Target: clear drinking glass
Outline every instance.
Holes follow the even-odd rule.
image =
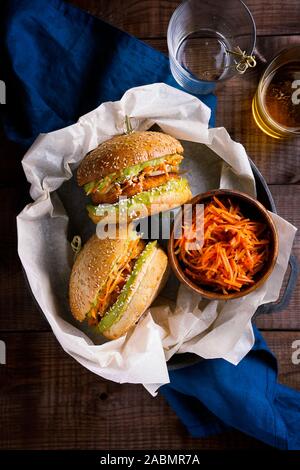
[[[256,35],[256,27],[252,16],[247,6],[240,0],[188,0],[180,4],[173,14],[169,23],[167,37],[171,70],[174,77],[181,86],[188,91],[195,94],[210,93],[214,88],[216,83],[226,80],[239,73],[237,69],[237,65],[241,58],[236,52],[238,48],[247,55],[252,56],[255,47]]]

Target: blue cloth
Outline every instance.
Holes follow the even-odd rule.
[[[133,87],[158,82],[164,82],[175,87],[180,88],[170,73],[168,58],[163,54],[124,32],[60,0],[48,0],[41,5],[41,0],[1,0],[0,41],[0,79],[6,83],[7,95],[7,104],[0,106],[6,133],[10,139],[26,146],[30,145],[39,133],[52,131],[74,123],[79,117],[95,108],[103,102],[119,100],[126,90]],[[216,101],[214,94],[203,97],[203,101],[214,109]]]
[[[183,369],[170,371],[170,384],[161,387],[160,391],[183,422],[192,436],[197,437],[202,437],[219,433],[229,429],[237,429],[269,445],[282,449],[300,450],[300,393],[277,383],[277,362],[258,330],[254,327],[256,341],[254,347],[238,365],[234,366],[222,359],[210,360],[204,360],[195,365]]]
[[[108,100],[118,100],[128,88],[156,82],[164,82],[179,88],[170,73],[168,59],[162,54],[127,34],[59,0],[44,1],[41,9],[41,0],[1,0],[0,39],[0,79],[5,81],[7,89],[7,105],[0,105],[0,110],[7,135],[10,139],[28,147],[40,132],[48,132],[72,124],[82,115]],[[196,365],[170,373],[171,384],[163,387],[161,391],[193,436],[201,437],[221,432],[230,428],[236,428],[271,445],[283,448],[300,448],[300,439],[297,427],[300,421],[300,394],[276,383],[277,375],[276,361],[256,330],[256,345],[246,358],[236,367],[222,360],[203,361]],[[201,98],[213,109],[211,124],[213,126],[216,101],[212,94]]]

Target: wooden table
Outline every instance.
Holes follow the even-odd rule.
[[[261,448],[262,444],[238,432],[233,432],[206,439],[191,439],[176,416],[161,397],[153,399],[141,386],[116,384],[99,378],[81,367],[62,350],[27,290],[16,250],[16,237],[15,216],[29,199],[28,190],[20,163],[22,152],[15,144],[6,141],[2,132],[0,167],[1,216],[0,289],[0,339],[5,341],[7,346],[7,365],[0,367],[0,448],[53,449],[85,448],[90,449],[188,449]],[[248,73],[246,77],[231,80],[218,91],[217,125],[225,126],[234,139],[242,143],[269,183],[279,214],[298,227],[300,223],[300,141],[279,142],[264,135],[254,124],[251,113],[251,101],[261,70],[260,66],[257,71]],[[71,0],[77,5],[142,39],[155,48],[166,52],[166,28],[171,14],[179,2],[163,0]],[[257,45],[261,59],[268,60],[285,45],[300,42],[300,0],[246,0],[256,20],[258,36]],[[256,321],[270,347],[278,358],[281,382],[300,390],[300,366],[292,364],[292,342],[300,337],[300,279],[288,308],[283,313],[263,316]],[[293,252],[300,257],[300,237],[296,236]]]

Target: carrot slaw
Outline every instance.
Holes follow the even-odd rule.
[[[197,235],[199,228],[199,222],[196,217],[195,211],[193,211],[191,223],[188,227],[183,225],[183,233],[181,237],[175,240],[174,248],[178,259],[182,266],[185,275],[197,284],[207,286],[212,290],[226,294],[239,290],[254,283],[256,274],[261,271],[269,255],[270,236],[266,225],[258,221],[253,221],[243,216],[238,204],[233,204],[229,198],[222,201],[215,196],[204,208],[204,216],[202,225],[204,238],[202,245],[197,244]],[[195,242],[191,250],[191,242]]]

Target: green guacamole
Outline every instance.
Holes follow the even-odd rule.
[[[99,323],[97,327],[101,333],[111,327],[114,323],[120,319],[130,300],[131,292],[133,285],[142,269],[143,265],[146,260],[153,252],[158,241],[154,241],[147,244],[141,255],[136,262],[132,272],[126,283],[123,288],[116,302],[112,306],[106,313]]]
[[[135,209],[138,205],[142,205],[149,206],[155,203],[157,199],[161,194],[170,192],[175,191],[181,192],[185,190],[189,185],[188,181],[183,178],[178,179],[171,179],[166,183],[162,185],[147,191],[142,192],[130,198],[122,199],[118,202],[113,204],[100,204],[97,206],[87,205],[87,210],[91,215],[100,216],[105,216],[111,213],[115,214],[117,219],[119,213],[123,214],[127,213],[128,214]]]
[[[113,182],[116,183],[120,183],[132,177],[137,175],[144,169],[149,166],[154,167],[158,166],[164,162],[168,158],[172,155],[168,155],[163,157],[162,157],[141,163],[124,169],[118,173],[113,173],[98,181],[91,182],[84,185],[84,189],[87,195],[90,194],[93,189],[101,190],[105,186]]]

